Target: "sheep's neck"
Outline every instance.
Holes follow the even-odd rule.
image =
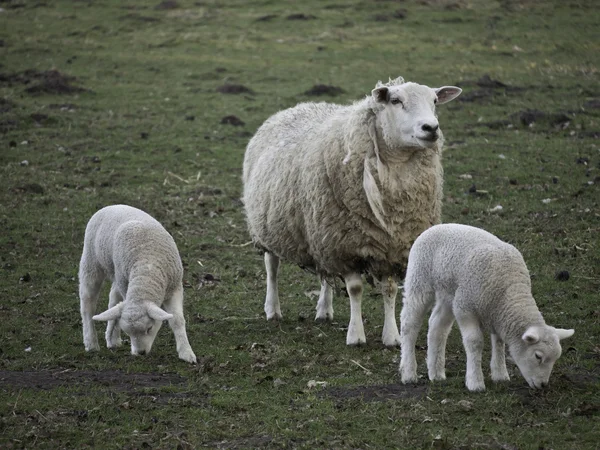
[[[161,305],[165,299],[166,289],[166,284],[161,274],[156,271],[150,275],[149,273],[133,274],[129,281],[127,293],[127,297],[136,299],[152,301],[154,303]]]

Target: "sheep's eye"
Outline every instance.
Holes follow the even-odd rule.
[[[436,97],[434,100],[434,104],[437,104],[438,103],[438,99]]]
[[[146,334],[149,334],[151,332],[152,328],[153,327],[149,327],[146,331]]]
[[[540,361],[541,363],[542,359],[542,355],[541,354],[535,353],[535,355],[536,359]]]
[[[391,101],[391,103],[395,105],[400,104],[402,104],[401,100],[397,98],[392,98]]]

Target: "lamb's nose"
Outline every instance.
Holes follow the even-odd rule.
[[[545,382],[541,382],[541,387],[544,388],[547,386],[548,386],[548,382],[547,381]]]
[[[424,124],[421,127],[423,131],[431,133],[435,133],[438,130],[439,126],[438,124],[426,124],[428,123]]]
[[[140,350],[139,352],[138,350],[138,355],[142,356],[146,354],[146,351],[144,350]]]

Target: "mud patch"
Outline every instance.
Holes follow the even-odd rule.
[[[246,124],[241,119],[234,115],[230,115],[223,117],[220,122],[222,124],[227,124],[235,126],[243,126]]]
[[[241,94],[246,93],[251,94],[255,93],[251,89],[243,85],[239,84],[224,84],[224,85],[217,87],[217,91],[224,94]]]
[[[81,387],[100,386],[123,392],[135,392],[141,389],[174,386],[184,386],[188,380],[176,374],[146,373],[126,373],[118,371],[82,371],[66,369],[66,370],[30,371],[0,371],[0,387],[4,389],[16,390],[26,388],[32,389],[47,390],[63,387]]]
[[[336,96],[345,93],[345,92],[342,88],[335,86],[320,84],[316,84],[312,88],[308,90],[303,93],[304,95],[313,96],[321,96],[325,95],[332,96]]]
[[[457,99],[461,102],[483,102],[492,98],[496,95],[497,91],[500,91],[504,94],[508,92],[522,92],[524,88],[512,86],[492,78],[486,74],[476,80],[464,80],[457,83],[458,86],[465,87],[470,87],[477,88],[464,93]]]
[[[287,15],[286,20],[304,20],[304,21],[308,20],[312,20],[316,19],[316,16],[310,14],[306,14],[299,13],[295,14]]]
[[[67,75],[62,73],[57,70],[50,70],[41,72],[33,69],[30,69],[19,73],[5,74],[0,74],[0,83],[6,83],[10,85],[17,83],[26,85],[30,85],[25,91],[31,94],[39,94],[43,93],[58,94],[70,94],[84,92],[90,92],[89,90],[81,87],[72,85],[72,82],[77,79],[73,76]]]
[[[393,384],[387,385],[358,386],[349,388],[337,387],[331,388],[324,390],[322,396],[326,395],[333,398],[341,400],[358,398],[368,402],[375,401],[415,399],[425,398],[427,390],[427,385],[423,384],[411,385]]]

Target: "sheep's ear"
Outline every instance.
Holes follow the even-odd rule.
[[[148,315],[153,319],[159,321],[169,320],[173,318],[173,315],[168,313],[153,303],[149,303],[148,308]]]
[[[445,86],[435,89],[435,91],[438,100],[437,104],[442,104],[447,103],[455,99],[461,94],[462,90],[461,88],[453,86]]]
[[[574,329],[563,329],[555,328],[555,332],[557,333],[559,340],[562,340],[571,337],[574,333]]]
[[[100,314],[92,316],[92,319],[96,321],[105,321],[116,320],[120,318],[124,306],[124,302],[120,302],[120,303]]]
[[[389,91],[388,87],[382,86],[380,87],[376,87],[376,88],[372,90],[372,95],[375,100],[380,103],[387,103],[389,100]]]
[[[530,327],[522,336],[522,340],[528,344],[534,344],[538,342],[540,338],[538,330],[534,327]]]

